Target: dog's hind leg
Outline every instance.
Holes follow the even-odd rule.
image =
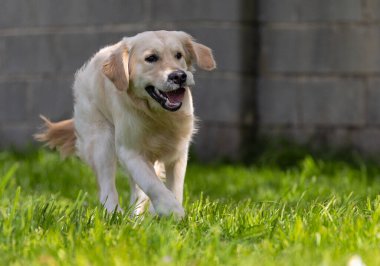
[[[134,181],[130,176],[129,181],[131,192],[130,201],[130,205],[132,208],[132,215],[138,215],[142,214],[145,210],[146,207],[149,202],[149,198]]]

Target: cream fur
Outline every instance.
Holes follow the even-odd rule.
[[[160,215],[168,215],[173,214],[179,217],[184,215],[182,204],[184,183],[189,145],[195,129],[195,121],[190,86],[194,85],[192,62],[196,63],[202,68],[209,70],[215,68],[215,62],[210,49],[194,42],[188,34],[181,32],[158,31],[141,33],[133,37],[125,38],[118,43],[101,49],[96,55],[77,72],[73,88],[75,101],[73,118],[76,135],[75,149],[78,155],[90,165],[96,174],[100,190],[100,199],[109,212],[120,208],[115,183],[115,175],[117,160],[129,174],[131,185],[131,205],[135,205],[135,214],[143,213],[146,202],[151,199],[154,211]],[[183,70],[187,75],[186,90],[181,109],[175,112],[165,111],[145,90],[146,85],[152,85],[163,91],[177,89],[176,85],[168,82],[168,74],[176,70]],[[159,54],[160,60],[154,63],[147,63],[144,58],[151,53]],[[179,51],[184,57],[178,60],[174,55]],[[166,184],[159,178],[166,171]]]

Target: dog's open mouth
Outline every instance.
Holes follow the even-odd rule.
[[[183,99],[185,94],[185,88],[181,88],[171,91],[165,92],[158,89],[153,86],[148,86],[145,88],[149,95],[155,100],[165,109],[173,112],[178,110],[181,108]]]

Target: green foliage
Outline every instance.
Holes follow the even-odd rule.
[[[187,216],[179,222],[169,218],[158,218],[147,215],[143,217],[131,218],[127,207],[129,195],[127,178],[119,172],[117,179],[121,201],[126,210],[124,214],[107,214],[98,202],[96,182],[89,168],[75,158],[61,160],[57,154],[41,150],[20,154],[12,152],[0,152],[0,260],[2,265],[225,265],[345,265],[354,254],[359,254],[367,265],[380,265],[380,167],[357,156],[348,157],[312,154],[303,149],[291,148],[263,153],[255,158],[255,162],[248,166],[228,164],[204,165],[194,162],[189,165],[185,191],[185,205]]]

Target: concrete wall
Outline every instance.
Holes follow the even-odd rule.
[[[32,140],[31,136],[37,129],[40,122],[38,115],[43,114],[55,121],[71,117],[72,111],[71,85],[75,71],[102,46],[119,41],[123,36],[129,36],[145,30],[165,29],[187,31],[199,41],[213,48],[218,65],[218,70],[212,73],[197,71],[194,93],[196,112],[201,120],[201,129],[195,141],[195,151],[200,158],[211,158],[227,155],[238,156],[241,140],[240,130],[244,91],[253,88],[253,76],[255,48],[252,32],[254,28],[254,2],[242,0],[238,1],[218,0],[203,1],[153,0],[136,1],[128,0],[64,0],[2,0],[0,6],[0,146],[5,147],[12,145],[22,147]],[[250,120],[253,115],[246,113]]]
[[[261,134],[283,136],[302,142],[340,146],[351,145],[365,152],[380,152],[380,23],[380,0],[311,0],[307,1],[297,0],[261,0],[259,13],[261,45],[258,90],[258,107],[260,130]]]
[[[31,140],[31,136],[39,124],[38,114],[42,113],[54,120],[69,118],[72,112],[71,86],[74,72],[94,53],[103,46],[117,41],[123,37],[147,30],[162,29],[187,31],[203,43],[213,48],[219,69],[212,73],[197,71],[194,93],[196,112],[201,119],[201,129],[195,140],[194,149],[198,156],[207,160],[221,156],[238,157],[242,150],[253,145],[256,133],[272,136],[284,136],[301,142],[326,143],[333,146],[351,145],[367,152],[380,152],[380,63],[380,0],[192,0],[111,0],[106,2],[99,0],[2,0],[0,5],[0,143],[2,147],[13,145],[22,147]]]

